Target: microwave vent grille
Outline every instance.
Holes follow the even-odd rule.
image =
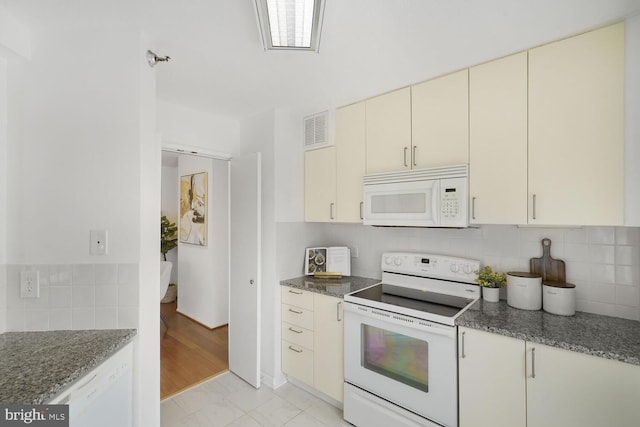
[[[365,185],[369,185],[395,183],[431,180],[450,178],[464,178],[468,177],[468,164],[458,165],[415,170],[406,171],[375,174],[365,176],[363,180]]]

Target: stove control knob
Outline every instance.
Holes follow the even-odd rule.
[[[472,270],[470,265],[464,265],[463,270],[464,273],[467,274],[471,273]]]
[[[392,260],[391,257],[387,256],[384,259],[386,265],[390,265],[392,264]]]
[[[450,266],[450,270],[455,273],[457,273],[459,270],[459,266],[456,264],[451,264]]]
[[[402,262],[401,258],[397,257],[396,258],[395,256],[394,261],[395,266],[399,266],[403,263]]]

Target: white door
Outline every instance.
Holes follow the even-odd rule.
[[[255,387],[260,388],[260,367],[261,267],[261,156],[259,152],[232,158],[230,165],[230,272],[229,311],[229,369]]]

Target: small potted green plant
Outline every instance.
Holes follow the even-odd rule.
[[[476,280],[476,281],[483,289],[483,300],[490,302],[498,302],[499,298],[499,288],[506,286],[507,280],[506,273],[500,273],[493,270],[491,266],[488,265],[481,269]]]

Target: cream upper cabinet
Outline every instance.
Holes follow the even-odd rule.
[[[469,70],[469,110],[470,222],[478,224],[527,224],[527,52],[523,52],[474,67]]]
[[[628,427],[637,427],[640,422],[640,406],[637,401],[640,394],[640,367],[625,363],[533,343],[527,342],[527,427],[561,426],[566,427],[598,427],[605,426]]]
[[[623,160],[624,80],[624,24],[621,23],[529,50],[529,223],[563,225],[617,225],[623,223],[623,187],[624,164]]]
[[[363,178],[365,174],[366,160],[366,112],[365,103],[362,102],[337,109],[335,117],[335,136],[337,179],[337,208],[336,217],[338,222],[353,222],[358,223],[362,222],[363,184]]]
[[[460,327],[458,332],[459,398],[459,427],[526,427],[526,388],[524,375],[525,363],[524,353],[525,349],[525,341],[471,329]]]
[[[411,165],[413,169],[418,169],[468,163],[469,159],[469,90],[468,69],[450,74],[411,87],[411,100],[412,118],[411,122],[412,140]]]
[[[335,221],[336,215],[336,150],[335,146],[331,146],[324,148],[306,151],[304,159],[305,169],[304,168],[305,180],[304,185],[305,221],[310,222],[330,222]]]
[[[370,174],[405,170],[411,169],[411,93],[408,87],[373,98],[366,101],[366,174]]]
[[[343,401],[344,376],[343,369],[344,362],[343,351],[343,315],[342,311],[343,299],[315,293],[314,298],[314,387],[339,402]]]

